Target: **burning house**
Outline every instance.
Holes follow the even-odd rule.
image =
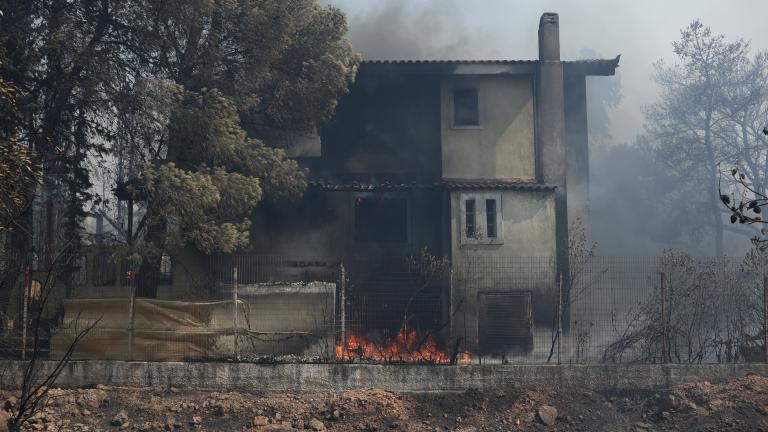
[[[287,255],[309,253],[344,262],[390,262],[390,257],[418,255],[422,249],[451,261],[451,280],[441,282],[424,306],[434,314],[431,322],[451,340],[463,340],[470,349],[491,354],[533,350],[535,327],[551,324],[558,297],[556,274],[568,268],[568,221],[588,214],[588,143],[585,77],[614,75],[620,59],[561,61],[558,14],[545,13],[539,24],[539,60],[456,60],[364,61],[350,91],[341,101],[334,118],[322,128],[316,140],[304,139],[289,149],[311,172],[311,186],[303,202],[293,207],[263,208],[255,219],[257,249]],[[361,312],[363,321],[391,303],[380,298]],[[397,288],[390,285],[384,290],[407,299],[414,286]],[[376,284],[360,282],[369,298],[375,296]],[[402,308],[391,311],[395,320],[406,315]],[[520,260],[530,261],[521,272]]]
[[[450,362],[468,354],[499,357],[528,356],[549,351],[554,320],[568,294],[568,283],[560,283],[559,275],[568,273],[568,222],[588,215],[588,133],[586,77],[614,75],[620,59],[561,61],[558,14],[545,13],[539,23],[539,60],[374,60],[362,62],[355,82],[338,106],[335,116],[314,135],[293,138],[286,146],[289,154],[309,170],[309,188],[298,203],[263,203],[253,216],[252,245],[257,252],[290,259],[251,264],[232,256],[209,275],[201,258],[183,267],[165,256],[155,300],[138,300],[136,311],[165,311],[169,321],[191,326],[188,341],[175,332],[180,353],[193,344],[197,352],[237,350],[238,328],[245,326],[259,338],[253,348],[257,354],[301,352],[309,347],[336,341],[331,355],[340,360],[368,359],[373,360]],[[230,289],[239,283],[241,298],[234,297],[235,307],[223,302],[198,306],[162,302],[182,299],[184,292],[211,279]],[[117,287],[123,271],[114,266],[98,270],[85,264],[82,285],[96,285],[96,275]],[[140,339],[153,352],[169,340],[151,336],[168,326],[147,317]],[[229,342],[203,343],[199,333],[216,334],[218,328]],[[91,305],[70,303],[65,315],[77,316]],[[116,311],[115,326],[125,337],[126,315]],[[270,342],[269,335],[300,335],[289,343]],[[239,261],[239,281],[232,279],[232,266]],[[101,259],[98,254],[88,259],[94,263]],[[236,306],[245,300],[247,309]],[[298,281],[321,283],[289,284]]]

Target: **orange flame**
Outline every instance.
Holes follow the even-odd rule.
[[[335,347],[335,355],[338,360],[352,361],[357,360],[392,363],[420,363],[447,364],[451,362],[450,356],[439,350],[433,336],[429,333],[420,338],[416,331],[407,329],[403,324],[393,338],[388,338],[384,344],[375,343],[364,336],[360,335],[353,331],[347,331],[345,344],[337,343]],[[469,364],[472,360],[467,352],[459,353],[457,360],[457,364]]]

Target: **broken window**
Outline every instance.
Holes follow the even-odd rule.
[[[494,199],[486,199],[486,229],[488,238],[497,238],[497,208],[496,203],[498,202]]]
[[[406,197],[391,196],[376,194],[355,197],[354,208],[354,237],[356,243],[408,243],[408,203]]]
[[[479,113],[478,90],[475,88],[457,88],[453,90],[454,126],[477,126],[480,124],[479,119]]]

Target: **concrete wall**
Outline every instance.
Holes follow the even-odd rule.
[[[442,172],[443,178],[496,178],[511,177],[532,178],[536,177],[535,166],[533,80],[531,75],[502,75],[498,76],[470,76],[454,77],[443,80],[441,88]],[[453,88],[471,87],[478,89],[480,125],[476,127],[454,127],[453,122]]]
[[[532,387],[579,388],[603,391],[667,389],[675,385],[699,381],[719,383],[741,377],[749,373],[768,375],[768,364],[660,365],[560,366],[498,365],[488,366],[351,365],[347,364],[289,364],[263,365],[243,363],[191,363],[83,362],[75,361],[65,365],[56,385],[65,388],[77,388],[96,385],[170,388],[197,390],[230,390],[253,393],[264,392],[311,392],[357,390],[374,388],[402,392],[448,392],[479,388],[483,390]],[[24,362],[6,361],[0,363],[0,368],[7,373],[0,374],[0,387],[7,389],[18,388],[23,376]],[[41,362],[42,376],[55,367],[55,362]]]
[[[461,244],[462,219],[460,202],[463,194],[473,194],[475,191],[452,191],[450,197],[452,238],[451,243],[452,261],[455,273],[450,295],[452,304],[451,337],[463,339],[470,350],[476,350],[478,341],[478,296],[485,292],[505,292],[526,291],[531,293],[534,324],[534,351],[531,355],[550,348],[543,342],[551,336],[549,329],[556,303],[555,264],[555,213],[554,194],[550,192],[512,191],[496,191],[502,198],[503,244]]]

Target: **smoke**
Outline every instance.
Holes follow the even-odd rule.
[[[460,0],[448,0],[424,2],[419,3],[412,0],[391,0],[378,3],[372,3],[372,7],[351,16],[351,28],[349,36],[355,48],[367,59],[477,59],[483,57],[498,57],[500,53],[493,44],[488,44],[487,40],[492,40],[490,31],[470,24],[462,11]]]

